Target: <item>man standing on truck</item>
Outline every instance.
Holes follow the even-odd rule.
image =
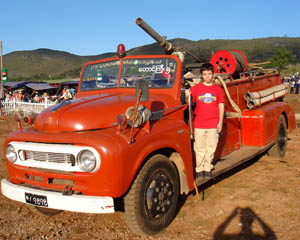
[[[222,129],[224,113],[224,100],[223,91],[219,85],[213,83],[214,75],[214,69],[212,64],[208,63],[205,63],[201,66],[200,71],[203,81],[190,89],[192,90],[186,90],[186,97],[192,96],[192,101],[196,103],[194,125],[194,136],[195,140],[194,145],[194,149],[196,156],[196,177],[205,178],[207,179],[212,177],[211,171],[213,168],[212,162],[217,146],[220,133]]]

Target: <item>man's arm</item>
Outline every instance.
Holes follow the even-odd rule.
[[[219,103],[218,108],[219,106],[219,122],[217,126],[217,130],[219,134],[222,130],[223,121],[224,115],[224,103],[222,102],[223,103]]]

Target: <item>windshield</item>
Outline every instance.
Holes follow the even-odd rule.
[[[123,88],[135,88],[136,81],[143,79],[149,82],[149,88],[169,88],[173,86],[175,78],[176,70],[176,61],[171,58],[137,58],[133,59],[122,59],[122,65],[120,70],[121,61],[119,60],[88,65],[85,67],[82,78],[81,86],[80,90],[82,91],[103,89],[112,88],[116,88],[118,85],[118,81],[119,71],[121,70],[120,78],[120,82],[119,86]]]
[[[83,73],[80,91],[93,90],[111,88],[113,88],[117,87],[117,84],[120,67],[120,60],[116,60],[118,61],[113,61],[101,63],[93,64],[86,66]]]
[[[135,87],[135,82],[140,79],[148,80],[150,88],[167,88],[172,87],[174,81],[176,69],[176,62],[174,59],[164,58],[150,58],[148,59],[127,59],[123,61],[122,68],[122,72],[121,76],[120,87]]]

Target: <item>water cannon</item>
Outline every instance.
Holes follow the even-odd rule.
[[[175,51],[175,47],[171,43],[166,40],[166,36],[162,36],[159,34],[151,27],[141,18],[137,18],[136,20],[136,24],[140,27],[147,33],[155,40],[159,43],[162,48],[164,48],[165,52],[170,54]]]
[[[183,63],[184,59],[184,54],[187,53],[199,62],[201,62],[201,60],[196,56],[192,54],[192,53],[185,49],[176,47],[173,46],[172,43],[166,40],[166,36],[162,36],[159,34],[151,27],[141,18],[137,18],[136,20],[136,24],[140,27],[147,33],[155,40],[159,43],[160,46],[164,49],[166,54],[170,54],[178,56]]]

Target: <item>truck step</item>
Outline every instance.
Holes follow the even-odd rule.
[[[212,178],[210,179],[196,178],[195,181],[197,186],[199,186],[215,178],[219,175],[232,169],[242,164],[243,163],[252,159],[256,156],[262,153],[272,146],[274,144],[272,143],[268,145],[263,147],[254,147],[244,146],[239,149],[234,151],[218,160],[214,167],[214,169],[212,172]]]

